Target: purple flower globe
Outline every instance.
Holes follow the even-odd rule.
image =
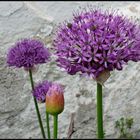
[[[33,91],[33,95],[37,100],[38,101],[42,103],[44,103],[46,100],[46,95],[48,91],[52,84],[53,83],[46,80],[45,81],[38,83],[35,87]]]
[[[135,22],[137,21],[132,21],[124,16],[120,15],[116,12],[103,11],[99,9],[87,9],[87,10],[73,14],[73,19],[69,22],[67,21],[60,25],[57,30],[55,35],[54,42],[53,42],[57,57],[57,65],[62,68],[66,70],[69,74],[73,75],[79,73],[83,75],[87,75],[91,77],[96,79],[102,72],[107,71],[113,71],[114,69],[121,70],[123,69],[123,65],[128,63],[127,62],[131,60],[136,62],[140,60],[140,26]]]
[[[49,60],[50,56],[50,54],[47,48],[45,48],[44,44],[40,41],[36,39],[23,39],[15,43],[9,51],[7,55],[7,62],[9,66],[14,66],[18,68],[24,67],[26,69],[33,68],[36,64],[40,64],[45,63]]]

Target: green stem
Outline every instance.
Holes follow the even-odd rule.
[[[43,138],[45,139],[46,138],[43,126],[40,114],[38,106],[37,101],[35,97],[32,98],[34,98],[34,102],[35,106],[38,119],[40,127],[42,134]],[[32,90],[34,90],[34,84],[32,75],[32,71],[33,70],[29,69],[29,73],[30,79]]]
[[[97,135],[98,133],[98,138],[104,139],[102,138],[104,138],[103,127],[103,114],[102,105],[103,107],[102,102],[102,85],[98,83],[97,84],[97,128],[98,132]]]
[[[46,111],[46,119],[47,127],[48,139],[51,139],[50,132],[49,119],[49,115]]]
[[[58,123],[58,115],[54,115],[53,118],[54,116],[54,139],[57,139],[57,135]]]

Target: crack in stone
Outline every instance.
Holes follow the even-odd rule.
[[[34,5],[33,4],[32,2],[24,2],[24,3],[27,7],[35,12],[39,17],[48,21],[51,22],[53,21],[53,18],[47,15],[46,17],[46,14],[41,11],[42,10],[36,9],[38,8]]]
[[[21,10],[22,10],[22,9],[24,5],[22,4],[23,5],[9,14],[5,16],[1,15],[0,16],[1,17],[9,17],[13,15]]]

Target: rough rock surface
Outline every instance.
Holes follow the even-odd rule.
[[[0,2],[0,7],[0,77],[0,138],[41,138],[40,129],[38,126],[34,105],[31,94],[31,90],[28,73],[20,69],[10,68],[6,66],[6,53],[8,49],[16,40],[27,37],[33,37],[42,39],[45,43],[47,47],[51,47],[52,38],[54,30],[58,23],[70,18],[73,10],[75,10],[80,6],[84,6],[88,4],[92,4],[96,6],[102,7],[105,9],[110,7],[114,9],[120,9],[120,12],[128,16],[136,16],[139,20],[140,16],[140,2],[68,2],[41,2]],[[81,78],[77,75],[73,76],[68,75],[55,65],[54,57],[50,63],[41,65],[36,73],[33,74],[35,82],[47,79],[56,82],[60,83],[66,86],[65,91],[65,110],[59,117],[59,138],[66,138],[71,117],[71,113],[75,113],[74,122],[74,133],[72,134],[72,138],[96,138],[96,83],[93,81],[85,78]],[[124,70],[120,72],[116,71],[112,72],[111,76],[106,83],[103,89],[104,101],[104,122],[106,138],[117,138],[119,133],[114,129],[115,121],[121,117],[134,117],[134,125],[132,130],[135,134],[135,138],[140,138],[140,104],[139,106],[140,98],[140,63],[134,63],[130,62],[128,66],[125,66]],[[39,105],[44,123],[46,127],[45,118],[45,107],[44,103]],[[51,120],[51,129],[52,127],[52,117]]]

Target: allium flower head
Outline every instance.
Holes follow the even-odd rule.
[[[33,95],[37,100],[38,101],[42,103],[44,103],[46,99],[46,95],[48,91],[50,86],[52,85],[52,82],[47,81],[46,79],[45,81],[38,83],[35,87],[33,91]]]
[[[63,97],[64,90],[63,86],[55,83],[53,83],[49,89],[46,95],[46,110],[49,114],[53,115],[57,115],[61,113],[64,109],[64,95]]]
[[[124,64],[131,60],[136,62],[140,60],[140,26],[135,22],[128,19],[124,16],[120,15],[116,12],[103,11],[99,9],[89,9],[78,13],[73,14],[73,19],[69,22],[67,21],[59,26],[55,36],[54,43],[54,47],[56,51],[57,59],[58,66],[64,68],[68,73],[72,75],[78,72],[83,75],[87,75],[93,78],[98,78],[99,74],[106,70],[111,71],[115,69],[122,70]]]
[[[40,41],[36,39],[24,39],[22,40],[21,40],[15,43],[9,51],[7,55],[7,62],[9,66],[14,66],[19,68],[22,67],[26,68],[26,69],[34,67],[34,65],[44,63],[48,61],[50,57],[50,54],[47,48],[45,48],[43,43]]]

